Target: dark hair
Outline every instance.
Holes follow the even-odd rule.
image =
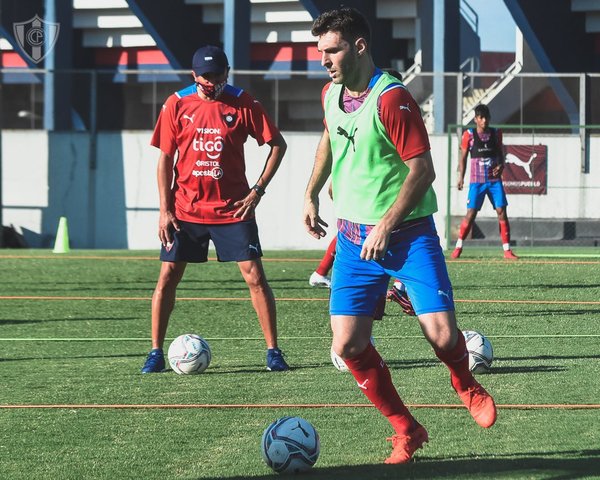
[[[491,115],[490,116],[490,111],[487,105],[483,104],[480,104],[476,106],[474,112],[476,117],[477,116],[487,118],[489,119]]]
[[[320,36],[330,31],[339,32],[344,39],[352,42],[361,37],[366,40],[367,45],[370,45],[371,33],[370,27],[365,17],[357,10],[353,8],[341,8],[324,12],[314,21],[311,32],[312,36]]]
[[[396,70],[392,68],[382,68],[382,72],[386,72],[391,75],[397,79],[401,81],[403,81],[403,78],[401,73]]]

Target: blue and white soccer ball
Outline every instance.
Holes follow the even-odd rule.
[[[170,345],[168,351],[168,359],[171,367],[177,374],[198,374],[203,372],[209,365],[211,361],[211,350],[209,344],[201,336],[194,334],[185,334],[177,337]]]
[[[266,464],[276,472],[281,473],[299,473],[310,469],[317,461],[320,451],[320,440],[317,432],[311,423],[300,417],[293,417],[287,416],[276,420],[267,427],[262,436],[261,446],[262,456]]]
[[[472,373],[482,373],[487,372],[490,370],[493,360],[493,350],[492,345],[488,338],[476,331],[462,331],[465,338],[467,350],[469,354],[469,368]]]

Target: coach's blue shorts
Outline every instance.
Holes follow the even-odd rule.
[[[501,181],[493,181],[495,182],[474,183],[470,183],[467,202],[467,208],[472,209],[480,210],[487,194],[491,202],[494,209],[507,206],[508,204],[504,189]]]
[[[453,311],[454,307],[452,287],[447,271],[445,261],[433,220],[431,216],[407,229],[399,229],[392,233],[387,253],[383,259],[366,261],[360,258],[361,246],[351,242],[340,231],[338,238],[332,276],[330,307],[330,315],[370,316],[374,314],[378,300],[385,295],[390,277],[396,278],[404,283],[417,315],[436,312]]]
[[[198,224],[179,220],[180,232],[172,231],[173,241],[169,249],[163,245],[161,249],[160,260],[166,262],[184,262],[201,263],[207,261],[209,244],[209,239],[214,243],[218,261],[223,262],[233,261],[237,262],[260,258],[262,254],[256,221],[251,220],[227,224]]]

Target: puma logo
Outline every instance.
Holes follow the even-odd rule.
[[[369,379],[365,379],[364,382],[360,383],[357,382],[358,387],[364,390],[367,390],[367,388],[366,384],[368,383]]]
[[[190,121],[190,123],[193,123],[194,121],[195,114],[193,114],[190,116],[189,116],[185,114],[181,116],[183,117],[182,118],[186,119]]]
[[[410,104],[408,103],[405,105],[400,105],[399,108],[401,110],[408,110],[406,111],[411,112],[410,108]]]
[[[339,126],[337,128],[337,134],[346,137],[352,144],[353,150],[355,153],[355,144],[354,140],[357,129],[356,127],[353,132],[351,136],[346,130]]]
[[[524,161],[512,153],[507,153],[505,159],[506,163],[510,163],[518,166],[524,169],[529,178],[529,179],[533,179],[533,174],[531,168],[531,162],[537,157],[537,153],[533,153],[527,161]]]
[[[448,300],[451,300],[450,290],[446,292],[447,291],[439,290],[437,291],[438,295],[447,297]]]
[[[257,246],[250,244],[248,245],[248,249],[254,250],[258,255],[258,246]]]

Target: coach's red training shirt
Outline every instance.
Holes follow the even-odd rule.
[[[197,223],[218,224],[239,222],[240,218],[234,218],[232,204],[248,195],[249,187],[245,172],[244,144],[250,134],[261,146],[279,135],[279,131],[270,121],[260,103],[244,91],[228,85],[216,102],[206,101],[199,97],[194,84],[170,96],[163,106],[152,137],[151,144],[170,156],[177,154],[174,191],[175,199],[175,215],[180,220]]]

